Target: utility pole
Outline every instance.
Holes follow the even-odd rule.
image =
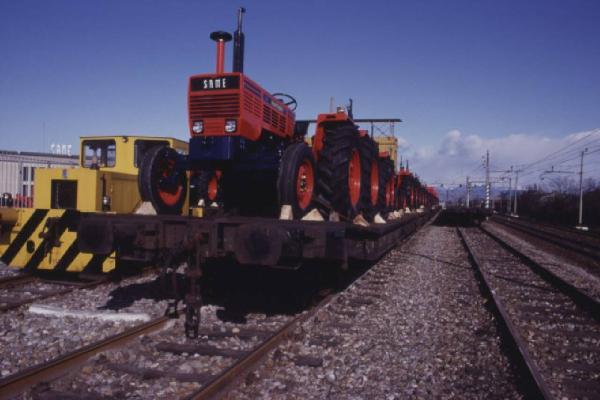
[[[585,148],[581,153],[580,169],[579,176],[580,174],[579,190],[580,194],[579,203],[579,215],[577,229],[586,230],[587,230],[587,227],[583,226],[582,221],[582,217],[583,211],[582,213],[583,205],[583,163],[584,155],[588,150],[588,148]]]
[[[512,192],[512,176],[509,176],[509,192],[507,204],[507,213],[511,214],[510,213],[511,208]]]
[[[490,208],[490,169],[489,154],[489,150],[487,150],[486,153],[485,167],[486,171],[485,186],[485,208],[488,209]]]
[[[466,207],[469,208],[470,206],[470,187],[469,176],[467,176],[466,179]]]
[[[516,175],[515,179],[515,183],[514,192],[515,192],[514,199],[514,208],[513,212],[516,217],[517,215],[517,209],[518,189],[518,179],[519,173],[523,171],[522,169],[518,169],[514,171]]]

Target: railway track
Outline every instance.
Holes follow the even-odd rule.
[[[17,285],[30,282],[36,279],[35,277],[29,274],[18,274],[14,275],[10,275],[6,276],[0,278],[0,289],[7,287],[11,287]]]
[[[496,312],[509,340],[518,351],[520,364],[531,378],[534,395],[547,399],[578,398],[595,398],[600,391],[600,354],[598,350],[600,343],[600,305],[596,300],[548,270],[483,228],[457,229],[484,288],[493,301]]]
[[[334,299],[341,297],[330,293],[322,294],[315,306],[299,314],[291,315],[266,315],[254,321],[238,322],[225,322],[215,319],[205,322],[197,340],[190,340],[181,335],[183,322],[180,317],[171,329],[137,340],[141,336],[164,325],[167,319],[163,318],[135,327],[115,336],[85,346],[68,354],[36,366],[31,367],[0,380],[0,400],[34,387],[27,396],[37,399],[54,399],[98,397],[106,397],[106,393],[90,392],[90,390],[102,390],[87,381],[83,373],[75,372],[65,377],[65,373],[87,362],[85,369],[98,374],[121,378],[126,377],[126,388],[147,386],[148,379],[167,379],[166,386],[173,383],[188,384],[181,389],[186,395],[175,397],[197,399],[210,398],[228,391],[240,378],[247,375],[267,354],[292,335],[295,329]],[[121,346],[128,341],[132,342],[126,349],[134,349],[131,354],[151,354],[156,358],[150,363],[138,363],[130,357],[124,359],[114,354],[120,352],[103,352],[108,349]],[[366,300],[363,292],[361,297],[349,300],[344,296],[344,315],[352,314],[351,307],[361,307],[377,298],[377,293],[369,293]],[[299,356],[294,362],[300,365],[315,366],[323,362],[316,357]],[[371,291],[383,282],[381,272],[370,274],[373,278],[366,285]],[[200,371],[193,369],[182,371],[177,367],[197,359],[202,360]],[[125,392],[117,392],[107,396],[126,397]]]
[[[7,399],[22,393],[34,385],[53,379],[65,374],[65,372],[75,368],[87,361],[91,357],[101,352],[117,346],[123,345],[135,338],[154,331],[163,327],[170,318],[165,317],[161,317],[129,329],[123,332],[83,347],[50,361],[31,367],[0,380],[0,399]],[[71,398],[68,394],[65,398]]]
[[[101,368],[120,374],[125,374],[142,381],[149,379],[166,378],[184,383],[196,383],[199,388],[188,393],[184,398],[197,399],[211,398],[224,391],[246,372],[250,370],[283,341],[290,337],[295,328],[312,316],[332,299],[334,295],[328,294],[313,308],[296,316],[287,318],[278,329],[264,328],[258,325],[252,328],[242,326],[226,329],[222,326],[207,327],[199,331],[200,343],[180,343],[166,339],[158,334],[141,346],[152,346],[161,355],[175,355],[181,363],[190,357],[199,355],[217,364],[224,359],[233,361],[227,363],[220,373],[183,373],[167,369],[146,368],[126,363],[103,361],[93,368]],[[139,337],[164,327],[169,318],[161,317],[126,330],[126,331],[83,347],[53,360],[29,368],[0,380],[0,399],[10,398],[27,390],[38,384],[56,379],[80,366],[97,354],[116,347],[125,345]],[[31,397],[37,399],[52,399],[85,397],[88,393],[78,393],[73,397],[73,393],[42,389],[33,391]],[[205,343],[230,339],[254,342],[249,349],[232,349]],[[312,362],[304,358],[298,362]]]
[[[101,278],[90,281],[63,281],[42,279],[33,275],[27,274],[18,275],[6,277],[0,279],[0,312],[11,310],[33,302],[56,296],[64,295],[75,290],[92,288],[105,283],[109,282],[109,278]]]
[[[343,291],[335,294],[330,290],[322,291],[312,307],[300,313],[291,315],[275,314],[244,322],[226,322],[208,318],[195,341],[182,336],[182,318],[177,319],[171,328],[138,340],[134,340],[164,325],[166,319],[162,318],[134,328],[51,361],[28,369],[0,381],[0,399],[4,397],[5,391],[13,395],[42,382],[52,382],[37,386],[28,394],[31,398],[48,400],[53,399],[106,397],[105,393],[88,391],[93,384],[86,381],[87,377],[78,372],[56,380],[58,372],[72,370],[89,360],[87,369],[108,379],[126,376],[127,388],[141,387],[151,379],[164,379],[165,386],[176,384],[182,386],[177,396],[166,395],[174,398],[201,399],[214,398],[226,393],[253,370],[267,355],[287,339],[293,340],[294,330],[330,303],[340,319],[339,327],[344,327],[344,317],[357,314],[357,309],[378,299],[377,288],[384,283],[390,268],[373,268],[350,281],[359,288],[350,294]],[[152,355],[151,359],[146,358],[143,363],[119,355],[118,351],[105,353],[90,360],[91,357],[107,349],[126,344],[133,354]],[[298,355],[294,360],[295,364],[312,367],[321,366],[324,361],[317,356]],[[117,397],[129,397],[131,393],[117,392],[111,394]],[[183,371],[181,366],[187,363],[195,366]],[[165,395],[156,393],[157,399]],[[333,337],[322,340],[338,340]]]
[[[562,229],[555,227],[535,223],[497,216],[493,216],[492,221],[493,221],[518,231],[552,244],[564,250],[577,254],[579,257],[584,256],[596,264],[600,258],[600,241],[598,237],[569,229]]]

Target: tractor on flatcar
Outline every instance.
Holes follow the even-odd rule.
[[[238,27],[234,35],[233,72],[224,72],[225,44],[232,39],[232,34],[220,31],[211,33],[210,38],[216,42],[216,73],[195,75],[189,78],[188,93],[188,108],[190,137],[190,150],[187,156],[178,155],[170,148],[156,148],[145,157],[140,170],[140,192],[143,199],[149,201],[159,214],[180,214],[188,188],[188,177],[193,191],[192,199],[220,206],[227,213],[252,216],[277,216],[284,206],[291,207],[293,219],[300,219],[316,208],[321,218],[352,220],[359,216],[369,218],[393,208],[394,176],[395,172],[388,155],[379,153],[377,143],[366,133],[360,131],[353,120],[351,108],[340,108],[334,113],[320,114],[316,121],[316,131],[310,148],[306,140],[308,125],[305,121],[297,121],[294,113],[297,103],[293,97],[282,93],[271,94],[243,73],[244,35],[242,31],[243,7],[238,14]]]

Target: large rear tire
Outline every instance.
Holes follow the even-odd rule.
[[[380,212],[386,212],[391,211],[394,207],[395,197],[394,188],[395,190],[394,181],[394,168],[393,161],[389,158],[378,158],[379,174],[379,191],[377,207]]]
[[[311,149],[304,143],[296,143],[287,147],[282,157],[277,183],[279,207],[289,204],[292,208],[294,218],[302,218],[312,208],[315,192],[316,171],[314,158]]]
[[[322,149],[319,158],[317,170],[317,202],[322,213],[328,216],[331,211],[336,211],[342,216],[351,219],[364,209],[364,199],[362,187],[362,177],[359,138],[356,128],[352,126],[334,126],[325,130]]]
[[[151,148],[144,156],[139,171],[139,177],[138,181],[140,193],[145,201],[150,201],[158,214],[181,214],[183,205],[185,201],[187,193],[187,175],[185,170],[177,170],[176,165],[178,155],[174,149],[164,146]]]
[[[378,147],[374,140],[368,136],[364,136],[359,139],[360,146],[361,162],[362,175],[363,195],[365,199],[364,204],[365,204],[364,215],[367,219],[372,220],[376,213],[380,211],[378,207],[379,189],[379,178]]]

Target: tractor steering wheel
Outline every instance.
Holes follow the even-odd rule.
[[[287,106],[291,111],[295,111],[297,107],[297,102],[295,98],[287,94],[283,93],[275,93],[271,95],[276,98]]]

